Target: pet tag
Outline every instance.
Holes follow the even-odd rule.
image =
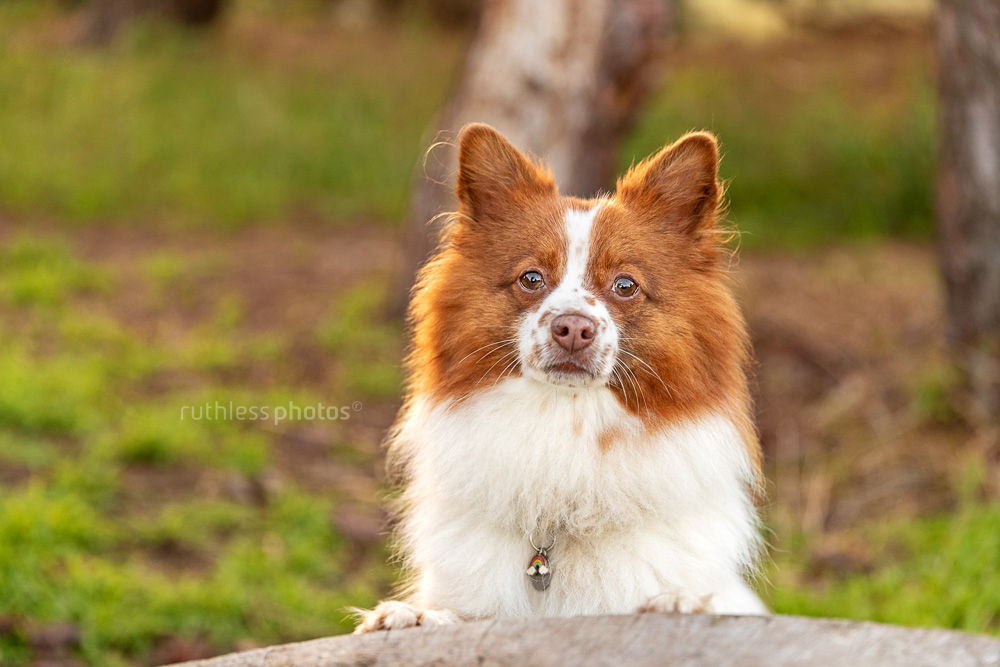
[[[544,591],[549,587],[552,575],[547,556],[546,548],[537,549],[537,552],[532,558],[527,569],[526,573],[533,587],[538,591]]]

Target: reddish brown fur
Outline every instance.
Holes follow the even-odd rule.
[[[598,435],[598,446],[602,452],[606,452],[613,448],[619,439],[624,435],[620,428],[615,427],[606,429]]]
[[[688,135],[636,167],[619,181],[615,196],[605,201],[592,229],[588,287],[609,306],[622,336],[621,349],[641,358],[649,367],[624,352],[619,356],[640,386],[634,389],[627,380],[611,387],[621,405],[654,428],[712,410],[723,410],[735,418],[759,471],[759,447],[753,425],[747,379],[750,357],[746,326],[730,290],[716,219],[722,193],[716,179],[718,156],[715,139],[706,133]],[[492,386],[503,374],[520,374],[516,356],[502,358],[517,347],[493,344],[517,336],[515,326],[521,313],[536,306],[542,297],[517,288],[517,280],[527,268],[541,270],[548,284],[557,284],[565,267],[564,214],[569,207],[591,207],[594,203],[559,196],[549,171],[521,155],[495,131],[484,126],[471,126],[462,133],[458,185],[460,209],[439,253],[422,270],[410,310],[414,344],[408,362],[410,393],[457,400]],[[642,289],[633,299],[619,299],[610,291],[613,280],[624,272],[634,277]],[[620,434],[608,432],[599,438],[603,450],[612,447]]]

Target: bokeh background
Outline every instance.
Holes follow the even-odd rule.
[[[142,14],[109,29],[87,0],[0,0],[0,664],[15,665],[147,665],[344,632],[352,626],[347,606],[369,606],[392,590],[379,443],[399,404],[404,326],[390,312],[411,188],[438,114],[454,89],[474,28],[475,7],[460,0],[230,0],[203,26]],[[926,0],[682,0],[671,46],[660,53],[662,74],[619,153],[622,169],[690,129],[711,129],[722,139],[730,221],[742,231],[736,274],[757,350],[758,419],[766,453],[769,558],[759,588],[776,611],[1000,633],[1000,510],[994,450],[967,418],[945,337],[944,298],[934,246],[935,74],[932,3]],[[182,406],[351,405],[347,421],[182,419]]]

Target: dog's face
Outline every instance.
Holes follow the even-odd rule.
[[[485,125],[473,125],[462,131],[457,190],[461,208],[444,250],[424,269],[411,312],[415,327],[415,351],[410,363],[417,390],[458,398],[493,386],[505,377],[521,375],[542,383],[570,388],[609,387],[628,411],[664,414],[673,408],[712,399],[742,380],[745,345],[743,324],[718,265],[720,256],[716,219],[720,193],[716,178],[718,156],[713,137],[692,133],[631,170],[618,184],[614,195],[590,201],[558,196],[551,174],[521,154],[498,133]]]
[[[513,286],[521,311],[517,333],[518,362],[523,373],[540,381],[575,387],[607,383],[611,377],[618,354],[619,328],[604,298],[634,298],[636,280],[624,272],[614,279],[615,284],[608,286],[598,284],[588,267],[591,234],[599,207],[580,209],[568,207],[563,212],[562,244],[564,248],[555,264],[535,255],[522,258],[518,277]]]

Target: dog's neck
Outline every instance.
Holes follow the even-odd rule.
[[[446,503],[520,535],[555,536],[557,540],[581,538],[632,527],[656,517],[664,521],[681,508],[699,511],[716,502],[743,502],[754,475],[737,427],[723,412],[708,413],[690,420],[651,431],[642,420],[625,411],[606,387],[575,390],[550,386],[525,378],[511,378],[461,402],[415,398],[400,425],[397,438],[408,441],[413,483],[407,493],[432,504]]]

